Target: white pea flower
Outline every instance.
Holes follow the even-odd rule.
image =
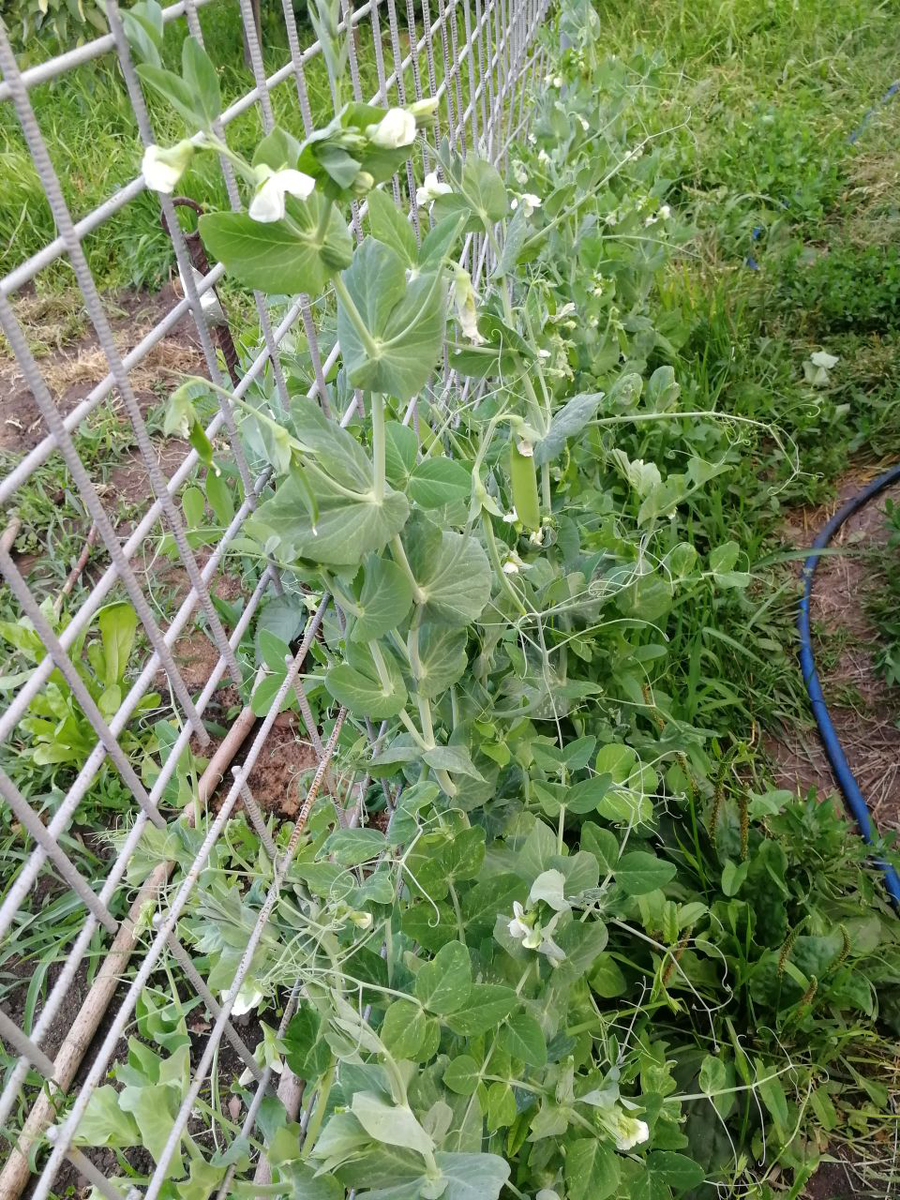
[[[348,913],[348,917],[352,924],[364,932],[372,926],[374,919],[371,912],[352,911]]]
[[[439,101],[437,97],[426,97],[415,102],[409,106],[408,110],[415,118],[424,117],[429,117],[436,111]]]
[[[671,216],[671,207],[667,204],[663,204],[659,210],[659,217],[663,220],[668,220]]]
[[[578,119],[584,132],[586,132],[590,129],[590,125],[588,121],[584,118],[579,115]]]
[[[515,524],[519,519],[518,514],[514,506],[510,511],[503,516],[502,520],[508,524]]]
[[[513,175],[516,181],[521,185],[525,185],[528,180],[528,175],[526,170],[520,162],[517,162],[514,166],[513,171]]]
[[[381,148],[396,149],[410,145],[416,138],[416,116],[406,108],[391,107],[378,124],[369,126],[366,132],[371,143]]]
[[[551,358],[551,353],[548,349],[540,348],[538,351],[539,358],[547,360]]]
[[[537,949],[541,941],[540,929],[535,930],[532,923],[534,919],[526,914],[520,901],[513,901],[514,916],[508,923],[508,930],[512,937],[522,942],[525,947],[531,949]],[[515,571],[519,570],[516,566]]]
[[[617,224],[619,220],[619,216],[618,211],[614,210],[605,215],[604,219],[607,226],[613,226]]]
[[[430,172],[426,174],[422,187],[417,188],[415,200],[418,207],[429,206],[440,196],[452,193],[452,187],[446,183],[439,180],[436,172]]]
[[[648,215],[644,221],[644,226],[648,227],[652,226],[657,223],[659,218],[655,215]]]
[[[166,194],[171,194],[190,163],[194,150],[194,145],[188,138],[171,147],[165,148],[154,144],[147,147],[142,158],[141,171],[145,184],[149,189]]]
[[[270,223],[284,219],[286,211],[285,204],[285,195],[289,194],[300,199],[307,199],[314,189],[316,180],[304,173],[287,167],[277,171],[263,165],[255,169],[260,182],[248,209],[248,216],[259,223]]]
[[[457,266],[455,270],[453,290],[457,317],[464,337],[474,345],[484,344],[485,339],[479,332],[477,323],[478,317],[476,305],[476,298],[469,273],[461,267]]]
[[[540,207],[542,202],[540,198],[533,194],[529,193],[525,193],[519,198],[514,198],[511,203],[511,207],[514,211],[518,206],[521,199],[525,217],[530,218],[535,210]]]
[[[650,1135],[649,1128],[646,1122],[628,1115],[618,1103],[599,1109],[595,1113],[598,1123],[613,1137],[618,1151],[626,1152],[647,1141]]]
[[[542,148],[538,154],[538,161],[541,166],[546,167],[550,165],[550,158],[545,149]]]
[[[255,1009],[263,999],[264,993],[255,987],[252,982],[244,980],[235,998],[231,1011],[233,1017],[244,1015]],[[227,993],[223,992],[222,996],[223,1002]]]

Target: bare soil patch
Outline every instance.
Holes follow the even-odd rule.
[[[32,288],[23,290],[15,306],[25,335],[60,412],[66,415],[107,375],[109,368],[97,338],[86,317],[80,294],[75,290],[51,297],[40,296]],[[144,412],[161,398],[154,389],[170,386],[186,372],[204,373],[204,363],[198,335],[190,315],[186,315],[129,375],[134,391]],[[24,454],[42,440],[47,431],[35,401],[6,342],[0,343],[0,449]],[[104,299],[118,351],[123,354],[131,350],[180,299],[173,285],[169,284],[153,295],[128,289]],[[103,404],[118,407],[120,401],[112,396]]]
[[[883,493],[846,521],[830,546],[846,552],[822,557],[813,584],[811,614],[817,667],[830,713],[845,753],[880,829],[900,829],[900,693],[886,684],[874,666],[878,635],[866,611],[865,599],[879,583],[866,552],[887,541],[883,512],[886,498],[900,499],[900,486]],[[766,748],[775,763],[778,785],[805,792],[812,788],[828,794],[838,789],[815,728],[783,731],[778,737],[767,736]],[[797,547],[809,546],[821,527],[839,507],[879,472],[849,471],[829,505],[796,513],[785,530],[785,540]]]

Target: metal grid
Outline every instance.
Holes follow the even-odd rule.
[[[33,1181],[33,1200],[45,1200],[66,1158],[106,1197],[122,1200],[122,1192],[71,1142],[93,1090],[105,1077],[143,989],[165,953],[171,954],[211,1014],[212,1025],[167,1146],[148,1185],[131,1191],[147,1200],[156,1197],[222,1038],[227,1038],[256,1080],[256,1093],[243,1126],[250,1134],[262,1099],[272,1085],[271,1072],[258,1067],[229,1015],[323,780],[337,802],[330,767],[345,714],[340,711],[324,746],[298,685],[308,650],[331,602],[327,595],[312,615],[274,703],[253,731],[248,750],[216,806],[203,810],[204,840],[190,868],[167,890],[167,871],[157,869],[134,899],[124,875],[149,823],[165,829],[159,801],[190,738],[209,743],[202,716],[223,678],[241,679],[236,650],[264,596],[282,588],[276,567],[266,566],[229,638],[211,600],[226,552],[267,487],[267,472],[254,479],[225,398],[206,433],[227,441],[247,497],[203,564],[189,542],[177,497],[199,466],[194,450],[166,478],[131,383],[132,373],[188,312],[194,321],[210,379],[240,398],[268,371],[282,403],[288,398],[278,350],[299,321],[308,343],[315,378],[308,392],[332,415],[327,374],[341,353],[336,345],[323,361],[316,335],[316,313],[302,295],[277,320],[261,293],[254,296],[263,346],[235,383],[224,375],[202,300],[223,274],[221,266],[197,276],[170,197],[159,196],[186,294],[125,353],[118,348],[81,242],[145,190],[140,175],[92,211],[77,218],[68,208],[29,99],[29,90],[103,54],[117,54],[144,146],[155,140],[115,0],[106,0],[109,34],[28,70],[20,71],[0,23],[0,101],[13,103],[54,216],[59,236],[0,281],[0,322],[42,416],[48,433],[0,483],[0,502],[14,506],[17,492],[52,455],[61,455],[94,525],[108,565],[63,632],[55,635],[18,567],[8,539],[0,539],[0,570],[21,611],[31,619],[49,654],[0,716],[0,741],[8,739],[57,666],[98,735],[95,747],[47,825],[1,769],[0,794],[21,827],[25,854],[0,911],[0,938],[9,937],[28,894],[44,871],[59,875],[84,905],[84,924],[64,955],[64,964],[26,1033],[0,1009],[0,1037],[19,1058],[0,1093],[0,1128],[8,1128],[11,1115],[26,1095],[26,1075],[36,1070],[47,1082],[0,1177],[0,1196],[17,1196],[27,1157],[56,1116],[52,1097],[66,1114]],[[499,164],[528,121],[530,94],[543,72],[543,52],[534,39],[550,0],[423,0],[399,17],[395,0],[372,0],[354,9],[343,0],[344,28],[369,25],[379,86],[372,103],[402,103],[437,94],[439,130],[461,154],[474,147]],[[240,799],[274,866],[274,879],[228,994],[218,1004],[176,936],[177,923],[211,850]],[[65,416],[59,411],[15,314],[10,298],[64,255],[73,267],[87,314],[109,367],[106,376]],[[284,699],[294,689],[319,763],[284,852],[278,855],[247,783]],[[129,536],[119,536],[72,438],[95,409],[118,395],[125,408],[153,495]],[[88,693],[70,657],[100,606],[114,594],[128,596],[148,642],[149,656],[113,718],[107,722]],[[107,759],[115,767],[134,800],[127,834],[104,879],[86,879],[68,857],[60,841]],[[321,52],[318,42],[302,47],[291,0],[282,0],[290,59],[267,78],[250,0],[238,0],[255,86],[222,113],[222,127],[256,105],[264,132],[274,124],[270,94],[275,87],[293,85],[306,130],[313,128],[304,67]],[[79,1056],[49,1056],[44,1047],[87,953],[98,944],[110,1007],[102,1042],[93,1046],[81,1086],[71,1087]],[[160,774],[148,791],[117,740],[161,670],[168,678],[182,730]],[[159,623],[135,557],[168,533],[190,586],[171,621]],[[219,657],[199,695],[192,695],[172,651],[198,609]],[[189,32],[202,40],[198,8],[237,0],[184,0],[163,10],[167,22],[184,16]],[[485,239],[469,237],[465,256],[476,282],[491,257]],[[136,944],[132,915],[148,900],[158,909],[150,931]],[[362,819],[358,779],[345,789],[348,804],[338,815],[348,825]],[[416,185],[412,161],[391,186],[408,205]],[[355,38],[348,37],[353,97],[362,99]],[[229,163],[221,162],[231,207],[242,206]],[[353,215],[352,229],[361,238],[366,214],[364,204]],[[112,913],[131,902],[131,915],[119,920]],[[359,401],[355,396],[342,416],[346,425]],[[296,989],[285,1006],[283,1026],[291,1015]],[[418,149],[424,170],[430,169],[424,142]],[[418,211],[410,203],[410,218],[418,232]],[[217,1194],[225,1200],[230,1173]],[[416,417],[413,400],[404,419]]]

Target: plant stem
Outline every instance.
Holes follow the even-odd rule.
[[[390,544],[393,558],[405,573],[412,587],[414,599],[419,606],[425,603],[425,597],[418,585],[407,558],[400,536],[396,534]]]
[[[521,615],[527,615],[527,610],[518,594],[512,586],[502,567],[495,537],[489,514],[482,510],[482,522],[489,556],[502,588],[507,594]]]
[[[542,505],[547,516],[552,515],[552,500],[551,491],[550,468],[548,462],[543,462],[540,468],[541,480]]]
[[[372,444],[373,460],[373,493],[376,503],[381,503],[384,497],[385,485],[385,436],[384,397],[378,393],[373,393],[371,399]]]
[[[317,1138],[324,1118],[331,1089],[335,1075],[335,1067],[333,1063],[323,1077],[319,1089],[316,1101],[316,1105],[308,1125],[301,1153],[302,1158],[306,1158],[314,1147]]]
[[[333,205],[332,201],[326,199],[316,231],[316,241],[320,247],[324,244],[331,215]]]
[[[411,719],[405,709],[402,709],[398,715],[401,721],[407,729],[421,750],[427,750],[431,748],[426,743]]]
[[[333,280],[336,294],[349,319],[356,329],[368,357],[377,360],[380,356],[380,350],[371,335],[340,273],[335,275]]]
[[[382,653],[381,648],[376,640],[372,640],[368,644],[371,653],[377,670],[383,693],[386,696],[390,695],[393,690],[393,685],[387,665]]]

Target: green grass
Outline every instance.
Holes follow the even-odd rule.
[[[779,721],[808,722],[808,707],[794,656],[795,573],[784,563],[783,522],[791,508],[824,502],[848,466],[892,461],[900,454],[897,390],[900,379],[900,260],[897,256],[896,160],[900,137],[900,101],[879,102],[898,75],[892,32],[900,15],[897,0],[840,0],[824,7],[818,0],[685,0],[678,4],[649,0],[626,7],[601,0],[595,6],[610,31],[610,50],[626,58],[640,45],[659,80],[659,106],[647,120],[651,131],[665,130],[672,203],[692,220],[695,234],[663,284],[661,301],[681,331],[676,369],[688,408],[738,414],[767,424],[781,436],[751,436],[738,447],[733,470],[709,487],[696,507],[698,542],[738,540],[757,578],[747,595],[724,595],[706,612],[686,612],[668,661],[682,664],[683,680],[665,679],[666,688],[697,687],[697,720],[715,715],[743,737],[748,717],[772,726]],[[839,357],[824,386],[810,386],[803,365],[819,349]],[[874,107],[855,143],[848,137]]]
[[[125,82],[110,55],[31,91],[31,100],[68,204],[77,220],[138,175],[142,149]],[[88,260],[101,287],[159,287],[174,260],[170,242],[160,226],[158,198],[145,192],[83,242]],[[12,106],[0,107],[0,154],[5,162],[0,188],[0,271],[6,273],[52,240],[57,233]],[[237,4],[213,4],[199,11],[206,47],[218,67],[224,103],[230,104],[254,86],[253,74],[243,61],[240,10]],[[182,193],[215,207],[228,207],[227,197],[218,164],[211,154],[197,157],[181,188]],[[274,10],[265,17],[263,40],[267,75],[282,66],[290,58],[283,21]],[[293,80],[289,79],[271,93],[276,122],[302,138],[303,126]],[[317,57],[306,68],[307,87],[315,120],[331,117],[331,100],[323,61]],[[166,145],[186,135],[184,126],[167,105],[148,93],[147,100],[157,141]],[[251,154],[261,135],[256,106],[228,125],[228,140],[236,150]],[[363,93],[367,97],[377,89],[374,62],[366,47],[372,36],[366,24],[361,32],[360,56]],[[187,26],[183,19],[167,25],[165,64],[174,67]],[[56,270],[58,285],[69,279],[68,267],[62,264]]]

